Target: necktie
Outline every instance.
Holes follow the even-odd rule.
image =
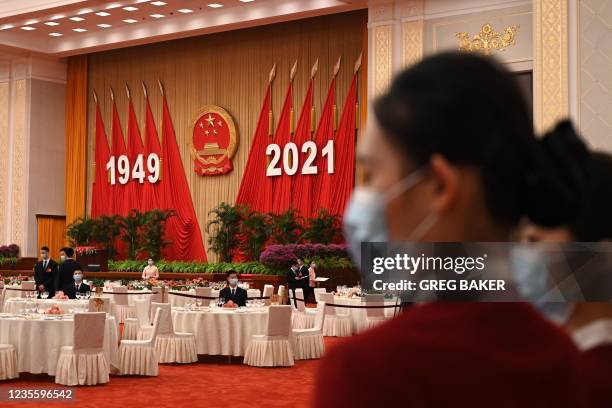
[[[47,266],[47,262],[45,259],[43,262],[43,270],[47,271],[46,270]]]
[[[232,289],[231,293],[232,297],[235,295],[235,289]]]

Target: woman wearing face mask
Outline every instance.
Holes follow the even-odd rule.
[[[308,284],[306,288],[305,297],[311,303],[317,303],[314,294],[314,289],[316,285],[316,264],[313,260],[310,264],[308,271]]]
[[[153,278],[158,279],[159,277],[159,271],[157,267],[155,266],[153,258],[149,258],[147,264],[144,269],[142,275],[142,279],[145,280],[151,279]]]
[[[576,190],[557,174],[544,146],[534,136],[530,116],[518,87],[507,73],[490,59],[467,54],[447,53],[428,58],[398,76],[387,93],[376,101],[365,135],[359,140],[357,159],[363,175],[363,185],[355,189],[344,221],[347,238],[355,250],[361,241],[481,242],[508,241],[512,229],[525,214],[545,225],[559,225],[571,218],[577,209]],[[402,406],[466,406],[477,407],[576,406],[575,383],[577,351],[570,339],[529,305],[521,303],[451,303],[437,302],[411,308],[395,319],[330,350],[321,365],[316,403],[317,407],[396,405],[399,400]]]

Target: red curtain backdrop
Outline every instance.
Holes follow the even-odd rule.
[[[124,185],[119,182],[119,175],[116,171],[115,185],[111,187],[111,199],[113,207],[113,214],[127,215],[130,206],[127,185]],[[127,151],[120,121],[115,102],[113,101],[112,142],[111,152],[115,159],[116,164],[120,156],[127,155]]]
[[[318,172],[317,176],[314,180],[312,198],[315,208],[313,212],[315,212],[320,208],[324,208],[329,209],[331,198],[329,194],[329,187],[332,181],[332,174],[328,174],[327,167],[327,163],[328,157],[322,158],[321,154],[328,141],[333,139],[334,125],[335,89],[335,76],[331,82],[318,126],[315,135],[315,139],[317,146],[318,153],[315,162],[318,168]]]
[[[148,97],[147,96],[146,101],[145,137],[144,153],[145,155],[145,167],[146,165],[146,161],[150,154],[156,153],[161,159],[161,147],[155,122]],[[142,211],[148,211],[154,209],[160,208],[160,181],[154,184],[146,181],[143,186],[142,199],[142,203],[141,207]]]
[[[143,144],[136,116],[134,110],[131,98],[129,99],[128,116],[128,126],[127,130],[128,136],[128,157],[132,169],[136,165],[138,156],[144,153],[144,149]],[[146,175],[142,185],[139,180],[130,178],[131,189],[129,199],[130,210],[133,208],[142,210],[142,201],[143,187],[146,180]],[[145,171],[146,167],[146,163],[143,156],[142,168],[141,166],[142,171]]]
[[[268,212],[272,211],[272,178],[266,176],[267,164],[266,148],[272,140],[270,136],[271,128],[271,84],[267,90],[260,113],[250,152],[242,178],[238,195],[235,203],[246,205],[251,209],[261,212]]]
[[[290,208],[291,204],[291,183],[292,185],[291,176],[287,175],[283,166],[282,153],[286,144],[291,142],[292,108],[292,83],[289,84],[274,138],[274,142],[280,146],[281,152],[281,159],[278,164],[282,169],[281,176],[273,176],[273,199],[272,212],[279,214]]]
[[[166,238],[173,242],[164,250],[166,260],[191,260],[206,261],[206,255],[203,244],[201,232],[194,208],[175,134],[165,94],[163,100],[162,139],[162,167],[161,194],[160,201],[163,207],[176,210],[176,216],[169,219],[166,226]]]
[[[335,172],[333,177],[327,177],[323,180],[327,183],[323,185],[323,197],[329,197],[328,208],[331,214],[343,215],[345,207],[354,187],[355,167],[356,116],[358,74],[355,73],[348,93],[345,101],[341,118],[335,138]],[[333,178],[333,185],[330,184]]]
[[[110,150],[106,133],[102,117],[100,111],[98,103],[96,101],[96,124],[95,147],[95,177],[93,185],[92,194],[91,216],[96,217],[103,215],[110,215],[113,211],[111,199],[109,201],[111,187],[108,182],[108,174],[106,169],[106,165],[110,157]]]
[[[313,178],[317,175],[307,175],[301,174],[303,162],[306,156],[301,151],[303,144],[308,141],[312,140],[311,129],[313,102],[313,86],[314,80],[311,78],[307,91],[299,118],[297,124],[296,130],[293,138],[298,148],[299,156],[301,160],[296,174],[292,176],[292,207],[297,211],[298,215],[305,217],[310,217],[312,212],[312,184]]]

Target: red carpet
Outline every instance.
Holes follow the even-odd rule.
[[[115,406],[120,408],[135,407],[170,407],[175,408],[187,406],[233,407],[306,407],[310,406],[315,384],[315,378],[320,360],[310,360],[296,361],[295,367],[285,368],[257,368],[239,364],[241,358],[232,358],[232,364],[228,364],[227,357],[203,358],[199,363],[183,365],[160,365],[159,377],[127,377],[111,376],[111,381],[105,385],[86,387],[71,387],[76,393],[75,407],[104,407]],[[22,374],[20,378],[14,381],[3,381],[0,385],[3,389],[14,388],[48,388],[54,386],[53,378],[45,375],[34,375]],[[43,406],[47,408],[72,406],[70,402],[54,403],[45,402],[27,403],[12,403],[0,402],[1,407],[39,408]],[[326,338],[326,347],[332,347],[343,340],[335,338]]]

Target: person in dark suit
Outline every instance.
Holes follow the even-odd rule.
[[[34,265],[34,276],[36,284],[36,287],[40,293],[44,292],[48,292],[50,298],[54,296],[55,292],[55,282],[57,278],[58,270],[58,264],[50,258],[49,249],[47,246],[43,246],[40,250],[41,260]]]
[[[291,293],[293,299],[294,305],[297,309],[297,304],[295,292],[295,289],[299,287],[298,284],[299,281],[297,279],[298,267],[297,263],[293,265],[292,265],[288,272],[287,273],[287,280],[288,288]]]
[[[83,273],[80,269],[74,270],[73,279],[73,283],[65,286],[63,290],[65,295],[66,295],[71,299],[76,299],[76,293],[85,294],[91,290],[90,286],[84,283],[83,282]]]
[[[73,285],[74,281],[73,275],[76,270],[82,270],[82,266],[73,259],[74,253],[74,249],[67,247],[65,247],[60,250],[60,256],[61,262],[59,266],[58,271],[55,288],[57,292],[59,290],[64,290],[67,286]]]
[[[245,306],[247,299],[247,291],[239,287],[238,286],[238,276],[237,272],[233,271],[227,271],[227,277],[228,285],[220,291],[219,296],[220,298],[224,298],[224,305],[226,305],[231,301],[230,305]]]

